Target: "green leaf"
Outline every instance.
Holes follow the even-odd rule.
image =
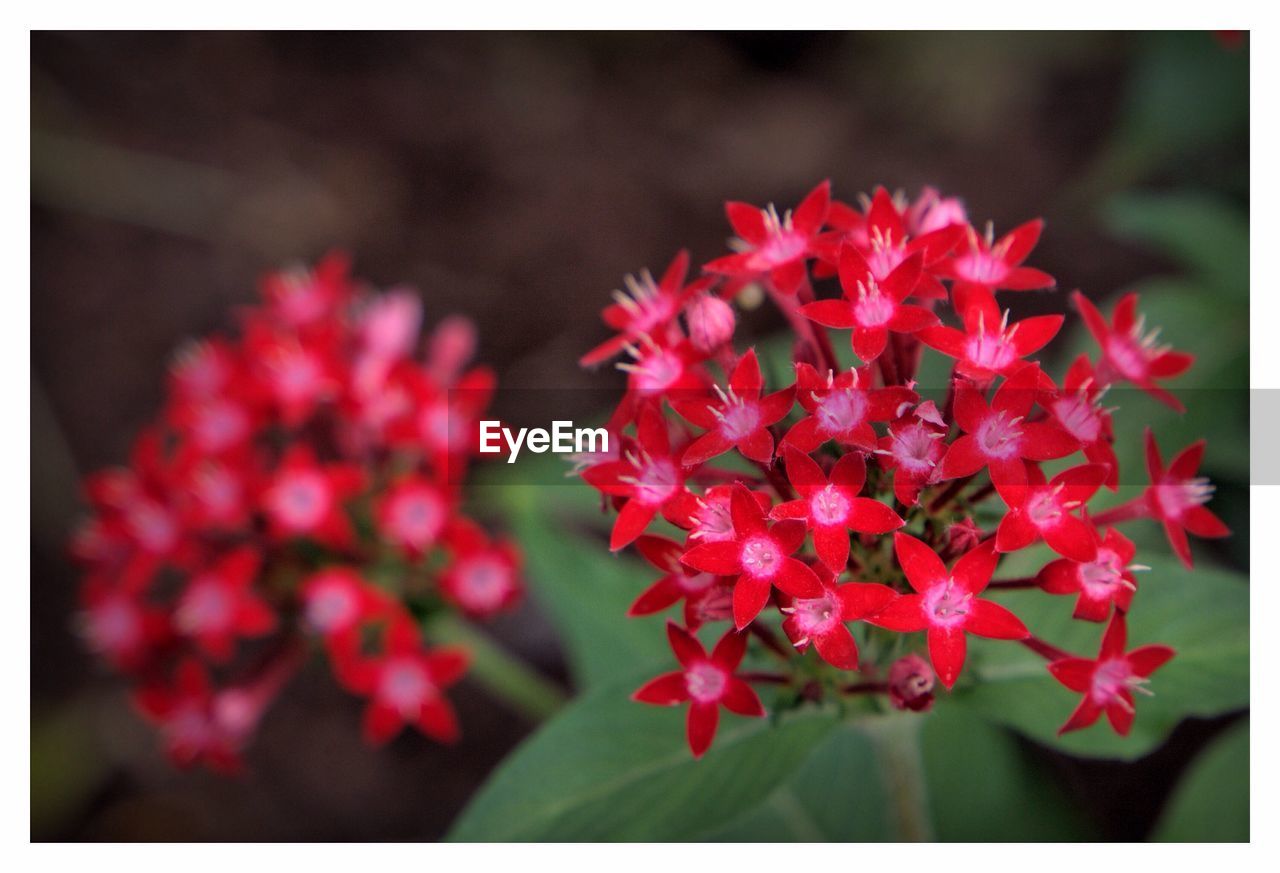
[[[923,733],[923,754],[932,816],[937,839],[944,841],[1057,841],[1095,839],[1088,824],[1049,771],[1011,733],[987,723],[970,710],[941,699],[925,722]]]
[[[1244,719],[1224,732],[1210,743],[1191,764],[1182,777],[1160,818],[1152,838],[1157,841],[1174,842],[1247,842],[1249,838],[1249,721]]]
[[[512,530],[524,549],[526,573],[534,598],[547,610],[559,633],[575,683],[580,687],[590,687],[630,675],[643,666],[662,661],[668,652],[660,618],[628,620],[626,612],[633,600],[661,574],[630,554],[610,554],[606,541],[575,532],[569,524],[556,517],[555,508],[540,501],[546,486],[511,486],[511,492],[524,492],[521,500],[512,502]]]
[[[847,722],[831,732],[823,743],[815,747],[805,762],[755,808],[709,836],[710,840],[734,842],[811,842],[818,841],[863,842],[889,839],[888,806],[872,745],[866,733]]]
[[[504,762],[466,808],[449,836],[458,841],[699,840],[766,799],[838,725],[833,713],[811,710],[783,718],[779,724],[722,713],[719,731],[712,749],[700,760],[694,760],[684,742],[684,708],[659,708],[632,702],[627,695],[652,673],[589,692],[545,725]]]
[[[1173,258],[1215,293],[1212,297],[1220,303],[1220,295],[1229,294],[1247,304],[1249,256],[1248,217],[1241,209],[1215,195],[1189,192],[1170,193],[1129,193],[1112,198],[1104,210],[1104,221],[1116,236],[1148,244]]]
[[[1178,654],[1152,677],[1153,697],[1139,698],[1133,732],[1126,738],[1115,735],[1105,723],[1059,737],[1056,733],[1080,699],[1049,676],[1044,659],[1015,643],[970,638],[970,658],[966,668],[977,682],[955,690],[954,702],[1069,753],[1087,756],[1132,759],[1147,753],[1164,741],[1178,722],[1189,716],[1215,716],[1249,706],[1249,587],[1245,576],[1201,562],[1190,572],[1170,557],[1142,554],[1138,558],[1153,569],[1141,575],[1129,622],[1129,648],[1156,642],[1173,646]],[[991,591],[989,595],[1017,613],[1035,635],[1074,654],[1095,657],[1104,626],[1072,619],[1073,598],[1049,596],[1035,589]],[[1041,547],[1012,554],[1002,564],[1001,575],[1012,577],[1032,572],[1053,556]]]

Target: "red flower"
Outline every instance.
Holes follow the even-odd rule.
[[[145,603],[137,593],[121,589],[101,577],[88,577],[80,591],[81,612],[77,617],[77,629],[91,651],[107,660],[115,668],[124,671],[132,671],[142,668],[151,654],[170,638],[169,618],[165,612]]]
[[[951,444],[941,464],[941,478],[950,479],[972,475],[986,467],[997,485],[1019,485],[1027,481],[1025,460],[1042,461],[1068,456],[1080,448],[1077,440],[1053,423],[1027,421],[1041,383],[1041,372],[1037,364],[1029,364],[1011,375],[995,393],[989,407],[981,391],[964,382],[956,382],[954,409],[956,422],[964,433]]]
[[[246,737],[243,723],[231,723],[219,713],[218,697],[204,667],[195,659],[186,659],[178,664],[172,685],[153,682],[136,689],[133,699],[141,713],[159,728],[169,758],[177,765],[186,768],[202,762],[214,770],[225,773],[235,772],[241,768],[240,749]]]
[[[1064,320],[1063,315],[1047,315],[1028,318],[1010,325],[1007,310],[1002,314],[990,292],[980,287],[976,292],[966,295],[964,305],[957,304],[965,327],[964,331],[941,325],[922,329],[915,334],[926,345],[957,360],[956,368],[959,373],[974,379],[986,380],[997,374],[1008,375],[1022,365],[1022,359],[1044,347],[1058,332]]]
[[[945,687],[952,688],[962,670],[966,654],[966,633],[996,639],[1019,640],[1030,635],[1021,620],[1006,608],[977,596],[986,588],[1000,558],[989,541],[963,555],[949,572],[939,556],[923,542],[897,531],[894,541],[898,562],[915,594],[901,595],[883,609],[867,618],[868,623],[899,632],[926,631],[931,662]]]
[[[824,594],[814,598],[787,598],[787,605],[780,607],[785,616],[782,628],[796,649],[803,651],[812,643],[823,660],[839,669],[855,671],[858,667],[858,651],[855,640],[845,623],[864,619],[882,609],[896,598],[896,592],[888,586],[876,583],[835,583],[835,576],[828,568],[818,565],[817,572]]]
[[[628,610],[628,616],[649,615],[665,609],[684,599],[685,626],[696,629],[701,623],[697,618],[696,607],[702,596],[721,581],[715,574],[694,570],[682,564],[680,558],[686,550],[682,545],[666,538],[646,535],[636,541],[637,548],[645,560],[664,574],[641,593]]]
[[[763,381],[755,351],[751,348],[741,359],[730,376],[727,392],[715,385],[716,397],[671,397],[671,404],[680,415],[695,425],[708,430],[685,449],[681,463],[688,467],[700,464],[735,447],[747,458],[763,463],[772,462],[775,441],[767,428],[784,418],[794,405],[795,385],[762,397]]]
[[[916,504],[921,489],[937,481],[940,474],[940,464],[947,450],[945,439],[948,429],[931,401],[926,401],[910,413],[890,423],[887,436],[881,438],[875,452],[882,467],[893,472],[893,488],[896,499],[908,506]]]
[[[684,340],[671,344],[659,344],[644,334],[638,346],[625,346],[631,361],[618,363],[616,367],[627,374],[627,390],[608,423],[611,428],[620,429],[633,420],[642,406],[656,398],[705,390],[710,381],[701,365],[704,357],[689,341]]]
[[[861,455],[853,452],[844,455],[834,465],[829,478],[812,458],[792,447],[786,447],[786,474],[801,499],[783,503],[773,508],[770,514],[774,520],[791,519],[803,520],[813,533],[816,551],[822,562],[835,573],[842,572],[847,565],[850,546],[849,531],[881,535],[904,525],[903,519],[882,503],[873,499],[859,496],[866,479],[865,463]]]
[[[1080,561],[1064,558],[1050,562],[1038,573],[1037,582],[1044,591],[1056,595],[1078,594],[1073,616],[1078,619],[1100,622],[1108,618],[1113,603],[1118,611],[1127,612],[1137,586],[1133,571],[1150,569],[1142,565],[1132,563],[1136,550],[1133,542],[1114,529],[1108,528],[1102,540],[1097,546],[1096,557],[1091,561]]]
[[[1057,553],[1075,561],[1092,562],[1097,556],[1097,538],[1093,524],[1072,513],[1085,505],[1103,483],[1107,470],[1102,465],[1085,464],[1062,471],[1046,482],[1037,464],[1031,466],[1028,484],[996,484],[997,491],[1009,507],[997,530],[996,549],[1001,553],[1016,551],[1042,539]]]
[[[1159,328],[1144,334],[1146,318],[1137,315],[1138,294],[1132,292],[1123,296],[1114,309],[1110,326],[1095,305],[1079,291],[1072,293],[1072,300],[1102,351],[1102,357],[1098,365],[1098,379],[1107,385],[1117,379],[1125,379],[1178,412],[1186,411],[1184,405],[1167,391],[1156,384],[1156,380],[1170,379],[1185,373],[1194,362],[1194,355],[1172,351],[1168,344],[1158,345]]]
[[[862,256],[853,246],[847,245],[840,252],[839,276],[844,295],[840,300],[821,300],[801,306],[801,313],[811,320],[828,327],[851,330],[852,351],[866,364],[879,357],[887,345],[889,332],[911,333],[939,323],[938,317],[930,310],[903,302],[914,291],[922,273],[922,259],[920,254],[911,255],[879,282]]]
[[[839,264],[842,247],[849,245],[856,247],[876,281],[883,281],[908,258],[918,254],[924,271],[911,294],[923,299],[944,299],[946,290],[934,275],[934,270],[940,261],[953,250],[962,237],[965,229],[963,207],[957,212],[952,208],[930,210],[932,214],[927,221],[916,221],[914,213],[900,210],[893,197],[881,186],[874,193],[865,216],[843,203],[833,202],[827,222],[836,232],[824,236],[818,247],[818,254],[822,261],[814,267],[815,276],[831,276],[831,266]]]
[[[1162,522],[1171,547],[1188,570],[1193,567],[1187,531],[1203,538],[1224,538],[1232,532],[1205,504],[1211,499],[1214,489],[1208,478],[1196,475],[1203,456],[1205,441],[1201,440],[1183,449],[1165,469],[1153,432],[1148,428],[1145,433],[1148,470],[1152,483],[1146,490],[1144,497],[1152,517]]]
[[[1090,462],[1104,464],[1109,470],[1104,484],[1113,491],[1118,487],[1118,462],[1112,445],[1113,438],[1111,411],[1099,406],[1107,388],[1097,381],[1091,364],[1086,355],[1080,355],[1069,367],[1062,390],[1048,390],[1039,402],[1058,426],[1075,438],[1082,445],[1085,456]]]
[[[637,425],[638,444],[631,450],[625,452],[622,460],[604,462],[583,470],[582,477],[587,483],[605,494],[625,499],[611,533],[610,548],[615,551],[633,542],[659,512],[673,516],[687,493],[684,483],[687,473],[673,455],[666,421],[661,412],[649,404],[641,410]]]
[[[735,625],[740,629],[750,623],[764,607],[774,586],[795,597],[820,597],[823,589],[813,570],[799,560],[790,557],[804,542],[806,525],[796,520],[779,521],[771,527],[766,523],[764,512],[750,492],[740,484],[734,484],[730,503],[735,539],[697,544],[683,556],[682,562],[693,568],[721,576],[736,576],[733,599]]]
[[[739,238],[739,253],[719,258],[703,266],[705,271],[740,278],[767,277],[776,291],[783,294],[795,294],[806,279],[805,262],[815,254],[815,243],[827,216],[830,203],[830,182],[824,181],[812,190],[794,210],[779,217],[773,206],[763,209],[742,202],[728,202],[725,208],[728,219]]]
[[[657,284],[647,270],[642,272],[639,279],[629,276],[625,280],[627,291],[616,290],[613,294],[615,302],[603,310],[603,319],[607,325],[619,333],[583,356],[578,363],[582,366],[593,366],[617,355],[629,343],[634,343],[642,335],[649,335],[662,342],[678,339],[671,330],[677,316],[686,302],[711,284],[703,278],[688,285],[684,284],[689,265],[689,253],[683,249],[675,257]]]
[[[191,639],[213,660],[225,661],[231,657],[236,638],[260,637],[269,634],[276,627],[276,616],[272,609],[251,590],[261,568],[261,557],[255,550],[245,547],[232,552],[193,577],[178,600],[173,618],[175,628],[184,636]]]
[[[355,537],[352,528],[341,503],[360,491],[364,484],[360,469],[344,464],[318,464],[312,450],[304,445],[294,445],[287,451],[262,499],[263,507],[273,534],[278,539],[305,536],[338,548],[349,546]]]
[[[783,444],[790,444],[807,453],[815,451],[822,443],[832,440],[866,450],[875,450],[877,438],[871,422],[887,421],[898,416],[901,408],[917,399],[914,391],[902,386],[872,388],[874,377],[868,368],[847,370],[836,374],[829,370],[821,376],[811,364],[801,362],[796,365],[796,398],[808,414],[793,426],[782,439]]]
[[[1134,717],[1134,691],[1147,694],[1146,686],[1148,677],[1176,654],[1171,647],[1160,645],[1146,645],[1125,653],[1126,629],[1124,612],[1116,611],[1103,637],[1098,657],[1094,659],[1071,657],[1053,661],[1048,666],[1050,673],[1067,688],[1084,695],[1081,703],[1057,733],[1061,734],[1093,725],[1104,710],[1114,730],[1123,737],[1129,733]]]
[[[373,617],[390,614],[393,602],[386,593],[366,582],[356,569],[347,567],[330,567],[319,571],[306,578],[300,587],[304,622],[308,629],[333,643],[354,632],[362,622]],[[348,644],[356,642],[348,639],[341,642]]]
[[[731,497],[734,489],[732,485],[722,484],[709,487],[701,497],[686,493],[682,499],[678,517],[673,513],[672,522],[689,531],[689,541],[714,542],[736,539],[731,510]],[[762,512],[768,512],[773,500],[766,491],[750,491]]]
[[[681,666],[680,670],[658,676],[633,693],[632,700],[662,706],[674,706],[686,702],[690,703],[687,719],[687,739],[694,758],[700,758],[710,746],[717,730],[720,706],[740,715],[761,718],[765,713],[760,701],[753,689],[735,673],[745,654],[747,640],[745,634],[728,631],[718,642],[709,657],[697,638],[671,621],[667,627],[670,644]]]
[[[420,475],[408,475],[395,482],[376,503],[375,512],[379,530],[384,539],[398,547],[409,557],[419,557],[436,543],[448,523],[453,506],[449,495],[433,481]]]
[[[271,273],[265,276],[261,283],[261,292],[271,316],[282,324],[294,329],[304,329],[334,318],[352,294],[349,256],[341,252],[330,252],[311,269],[299,268]]]
[[[398,614],[387,626],[383,653],[372,658],[356,655],[347,663],[339,665],[340,677],[354,692],[371,697],[365,712],[363,727],[366,740],[374,744],[382,744],[390,740],[408,723],[427,736],[446,743],[456,742],[460,733],[454,710],[442,692],[457,682],[467,670],[468,656],[464,649],[443,647],[428,651],[424,649],[418,632],[408,614]]]
[[[452,560],[441,572],[439,579],[440,590],[445,599],[469,615],[476,617],[489,617],[513,605],[524,591],[520,580],[521,558],[519,551],[509,542],[491,540],[482,528],[466,518],[457,518],[450,524],[446,537]]]
[[[971,226],[966,228],[967,245],[939,266],[938,271],[944,277],[954,279],[957,286],[977,286],[990,291],[1003,290],[1032,290],[1052,287],[1056,283],[1052,276],[1037,269],[1020,266],[1038,242],[1044,224],[1043,220],[1037,219],[1020,225],[992,244],[992,227],[988,225],[986,237],[980,237]]]

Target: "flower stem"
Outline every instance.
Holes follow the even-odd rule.
[[[1140,518],[1148,517],[1150,513],[1149,505],[1145,494],[1104,511],[1092,517],[1093,524],[1100,526],[1105,526]]]
[[[878,764],[884,788],[889,800],[889,813],[896,836],[903,841],[921,842],[930,841],[933,837],[921,751],[920,732],[924,719],[913,714],[893,713],[865,719],[859,724],[870,739]]]
[[[1047,659],[1045,660],[1055,661],[1070,657],[1069,653],[1038,638],[1034,637],[1030,637],[1020,641],[1025,647]]]
[[[987,590],[997,590],[1028,589],[1038,587],[1037,577],[1032,576],[1017,578],[991,581],[987,586]]]
[[[469,650],[471,662],[468,674],[493,695],[533,722],[541,722],[556,712],[567,700],[567,696],[558,686],[524,663],[508,654],[489,637],[463,618],[453,613],[442,613],[431,618],[426,625],[427,636],[435,643],[454,644],[462,646]]]

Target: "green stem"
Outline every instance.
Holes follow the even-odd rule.
[[[928,807],[927,794],[920,743],[920,731],[925,718],[909,713],[890,713],[861,720],[860,726],[870,738],[881,774],[882,781],[889,800],[889,809],[894,831],[901,841],[924,842],[933,840],[933,829]]]
[[[459,645],[469,650],[471,662],[468,674],[494,695],[517,712],[535,722],[540,722],[548,718],[567,702],[567,696],[558,686],[524,663],[508,654],[485,633],[457,614],[445,612],[428,619],[426,627],[427,637],[436,643]]]

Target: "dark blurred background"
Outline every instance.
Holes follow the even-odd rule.
[[[438,837],[485,774],[531,727],[470,685],[458,694],[466,740],[449,751],[408,733],[384,751],[367,750],[358,738],[359,702],[344,695],[318,663],[289,688],[267,717],[249,757],[252,774],[237,780],[172,771],[115,683],[83,654],[70,631],[76,578],[64,558],[64,539],[78,512],[77,477],[125,457],[130,439],[158,407],[167,357],[182,337],[230,326],[232,306],[252,300],[260,272],[343,246],[355,254],[357,273],[382,286],[405,282],[423,290],[429,321],[461,311],[480,326],[481,352],[507,386],[597,387],[611,376],[578,372],[576,358],[604,336],[598,311],[623,274],[647,265],[659,270],[681,245],[700,263],[722,252],[728,230],[719,207],[726,198],[790,205],[823,177],[847,200],[881,182],[913,193],[927,183],[964,197],[974,220],[994,219],[998,230],[1040,215],[1050,226],[1031,263],[1098,297],[1173,266],[1158,250],[1124,239],[1102,217],[1107,199],[1132,188],[1205,190],[1243,211],[1247,204],[1247,45],[1238,37],[1204,34],[145,34],[35,34],[32,39],[33,695],[33,836],[38,839],[413,839]],[[1131,811],[1106,836],[1142,837],[1180,764],[1215,726],[1192,725],[1156,760],[1127,768],[1069,771],[1083,796],[1107,794]],[[505,644],[555,676],[564,675],[553,634],[533,603],[494,629]],[[1201,115],[1179,117],[1190,87]],[[1109,800],[1093,798],[1100,820]]]

